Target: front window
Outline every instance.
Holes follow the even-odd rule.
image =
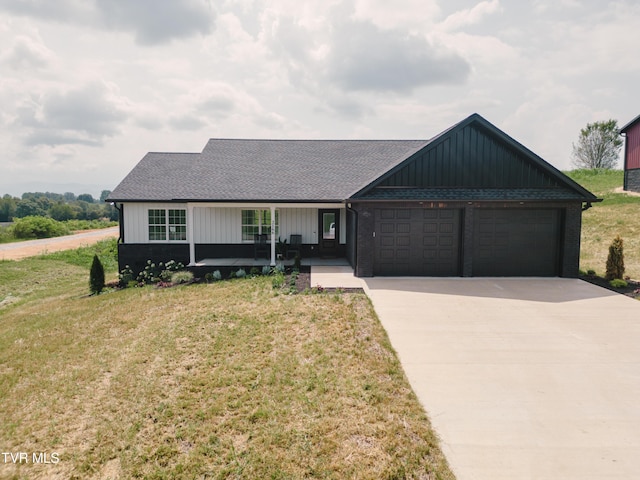
[[[149,209],[148,213],[149,227],[149,241],[186,241],[186,209]]]
[[[260,210],[242,210],[242,241],[253,242],[255,234],[267,234],[270,242],[271,226],[271,209],[262,209]],[[277,239],[279,232],[279,213],[277,209],[275,212],[275,234]]]

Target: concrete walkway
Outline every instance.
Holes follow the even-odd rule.
[[[640,478],[640,302],[578,280],[569,279],[407,278],[372,278],[364,280],[365,288],[413,387],[441,438],[443,450],[459,480],[544,479],[580,480]]]

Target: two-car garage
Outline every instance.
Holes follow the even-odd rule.
[[[374,258],[373,275],[385,276],[460,276],[465,273],[475,276],[556,276],[560,274],[561,210],[557,208],[477,208],[472,210],[463,208],[375,208],[374,213]]]

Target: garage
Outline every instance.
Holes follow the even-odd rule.
[[[473,276],[555,276],[559,275],[560,217],[558,209],[479,209],[475,211],[473,242]]]
[[[459,209],[380,208],[375,210],[375,252],[374,275],[389,276],[460,276],[460,233],[461,215]]]

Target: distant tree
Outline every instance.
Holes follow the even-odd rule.
[[[63,221],[68,220],[75,218],[75,214],[73,209],[68,203],[58,202],[52,206],[49,210],[49,216],[54,219],[59,221]]]
[[[30,216],[46,216],[51,206],[47,198],[41,197],[39,198],[29,198],[23,199],[17,202],[15,216],[19,218]]]
[[[100,198],[100,202],[104,202],[109,195],[110,195],[111,191],[109,190],[103,190],[101,193]]]
[[[76,199],[76,197],[74,193],[72,192],[65,192],[63,195],[65,201],[70,202],[75,201]]]
[[[588,123],[586,127],[581,129],[579,138],[577,144],[573,143],[573,163],[577,168],[598,169],[611,169],[616,167],[623,141],[620,137],[617,121],[611,119],[607,121],[601,122]]]
[[[82,201],[84,201],[90,203],[94,203],[95,201],[92,195],[87,193],[85,193],[77,196],[77,200]]]
[[[11,222],[16,213],[16,200],[6,193],[1,200],[0,198],[0,222]]]

